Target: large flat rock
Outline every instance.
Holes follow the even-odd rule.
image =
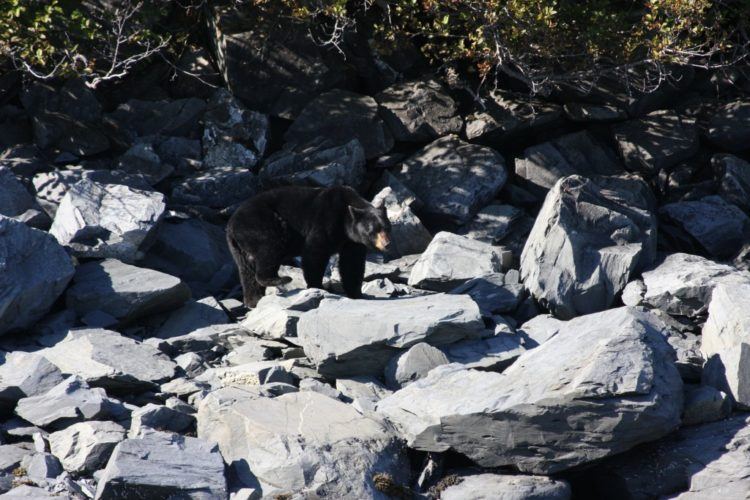
[[[59,459],[64,469],[69,472],[79,474],[91,473],[103,467],[108,460],[115,446],[126,438],[126,429],[117,423],[108,421],[89,421],[74,424],[56,432],[51,433],[48,437],[51,453]]]
[[[323,300],[317,309],[304,313],[297,324],[298,341],[309,358],[313,360],[321,373],[333,376],[343,376],[367,374],[381,374],[389,359],[403,349],[407,349],[417,343],[424,342],[433,345],[444,345],[461,339],[481,336],[484,327],[478,306],[470,297],[438,294],[421,297],[387,300]]]
[[[4,355],[0,354],[0,414],[12,412],[18,400],[25,397],[34,396],[44,393],[62,381],[63,377],[61,371],[53,364],[39,354],[16,351]]]
[[[521,355],[518,360],[501,374],[471,370],[452,364],[433,369],[428,375],[379,402],[376,410],[393,422],[411,447],[421,450],[439,452],[453,449],[485,467],[513,466],[524,472],[547,474],[557,472],[627,450],[641,443],[657,439],[671,432],[679,425],[682,408],[682,382],[673,360],[673,352],[662,335],[663,324],[649,313],[629,308],[619,308],[574,319],[562,325],[556,334],[538,347]]]

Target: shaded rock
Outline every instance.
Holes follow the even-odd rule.
[[[214,325],[221,325],[229,322],[229,318],[220,305],[213,297],[207,297],[197,301],[191,300],[187,302],[180,308],[171,313],[167,319],[159,328],[156,332],[155,337],[162,339],[170,339],[174,337],[180,337],[191,333],[197,330]]]
[[[50,479],[56,478],[63,470],[61,465],[57,458],[51,454],[42,452],[32,455],[25,468],[27,477],[38,483]]]
[[[222,389],[207,396],[200,405],[198,415],[198,436],[218,443],[225,461],[232,466],[242,484],[261,488],[264,495],[281,494],[308,494],[338,498],[362,498],[385,499],[386,495],[376,490],[372,477],[377,472],[390,474],[398,484],[407,483],[408,467],[401,443],[379,422],[362,415],[349,405],[312,391],[285,394],[273,399],[259,398],[239,389]]]
[[[736,404],[743,408],[750,408],[750,283],[739,285],[729,285],[721,283],[714,288],[708,309],[708,317],[702,331],[701,342],[701,351],[706,361],[703,373],[705,383],[728,393]]]
[[[450,363],[458,363],[467,368],[490,371],[502,371],[513,363],[518,357],[529,349],[537,346],[536,342],[530,341],[520,334],[510,333],[499,333],[493,336],[483,339],[459,341],[442,347]]]
[[[18,400],[25,397],[34,396],[44,393],[61,382],[63,378],[59,369],[45,358],[37,354],[17,351],[4,354],[0,354],[0,414],[4,415],[11,412],[15,407]]]
[[[562,122],[562,108],[558,105],[524,95],[516,94],[500,91],[491,91],[483,97],[484,109],[474,112],[466,118],[466,135],[469,140],[477,139],[484,142],[509,141],[526,134],[533,135],[543,130],[555,127]]]
[[[500,273],[492,273],[479,276],[469,280],[450,291],[449,294],[465,294],[470,296],[478,305],[484,315],[510,313],[516,310],[524,297],[524,289],[523,285],[516,283],[507,283],[504,275]]]
[[[166,208],[164,195],[158,192],[138,190],[121,184],[103,184],[88,180],[83,180],[70,187],[57,209],[50,232],[61,244],[70,247],[75,255],[82,257],[116,258],[128,262],[132,262],[142,257],[144,242],[159,222]]]
[[[506,475],[486,473],[474,475],[460,476],[461,482],[446,488],[440,494],[441,500],[465,500],[470,498],[476,500],[567,500],[571,498],[571,492],[570,485],[564,481],[538,476]]]
[[[45,393],[35,396],[27,397],[19,400],[15,411],[17,415],[37,426],[45,428],[56,429],[64,428],[74,423],[86,420],[116,418],[124,413],[124,409],[120,403],[115,400],[108,398],[103,388],[90,388],[86,382],[72,375]]]
[[[23,184],[17,179],[12,170],[6,167],[0,167],[0,215],[10,217],[23,222],[29,221],[33,227],[42,227],[38,224],[34,224],[35,218],[41,213],[41,209]],[[44,218],[48,224],[49,218]]]
[[[424,212],[430,216],[447,219],[456,224],[467,223],[481,207],[488,203],[505,184],[508,175],[503,157],[494,150],[486,147],[467,143],[453,134],[434,141],[404,161],[396,177],[415,193],[424,204]]]
[[[32,116],[32,123],[34,134],[35,142],[41,149],[56,148],[71,153],[77,156],[92,156],[106,151],[111,147],[108,137],[101,131],[101,127],[88,124],[62,113],[56,112],[44,111]]]
[[[661,213],[671,222],[690,235],[709,253],[713,256],[721,258],[729,257],[735,254],[750,235],[750,218],[737,207],[728,203],[718,196],[707,196],[699,200],[683,201],[664,205],[661,209]]]
[[[380,115],[385,122],[396,141],[419,142],[427,142],[449,134],[460,134],[463,124],[462,120],[458,113],[457,105],[450,96],[437,81],[430,79],[424,79],[415,81],[394,84],[376,95],[375,99],[380,107]]]
[[[370,159],[386,153],[393,147],[393,138],[378,114],[378,103],[371,97],[336,89],[320,95],[305,106],[285,133],[284,138],[286,142],[295,145],[300,145],[322,136],[337,144],[345,144],[356,138],[364,150],[365,158]]]
[[[505,236],[509,234],[514,223],[523,216],[523,212],[519,209],[510,205],[493,205],[487,206],[480,210],[472,220],[458,231],[458,233],[472,239],[495,245],[499,244]]]
[[[78,266],[72,284],[66,292],[66,305],[81,315],[94,310],[108,313],[122,322],[126,322],[180,307],[190,296],[189,288],[177,278],[154,270],[133,266],[114,259],[108,259],[101,261],[92,261]]]
[[[32,81],[24,89],[21,96],[21,101],[24,107],[32,113],[47,111],[57,112],[66,114],[77,120],[92,122],[97,120],[101,117],[102,109],[93,91],[85,85],[83,80],[76,78],[68,78],[59,89],[40,81]]]
[[[259,183],[257,178],[248,168],[228,166],[215,168],[197,173],[183,179],[176,183],[172,190],[170,200],[175,203],[190,205],[200,205],[218,209],[222,209],[244,201],[259,192]]]
[[[228,494],[222,458],[216,446],[201,439],[180,436],[175,434],[151,432],[138,439],[127,439],[116,446],[97,486],[96,498],[102,500],[122,498],[154,498],[225,499]]]
[[[216,345],[221,345],[226,342],[226,339],[234,336],[241,337],[246,337],[251,334],[234,323],[226,323],[200,327],[186,334],[173,337],[147,339],[145,342],[156,346],[161,350],[171,356],[175,356],[183,352],[191,352],[202,353],[209,350]]]
[[[190,139],[182,137],[168,137],[160,141],[155,145],[157,153],[161,161],[170,165],[174,166],[177,172],[183,174],[192,171],[197,162],[202,158],[201,141],[194,139]]]
[[[66,471],[78,474],[84,474],[94,472],[105,465],[117,443],[125,439],[127,431],[119,424],[107,421],[90,421],[77,423],[49,435],[50,448],[53,455],[57,457]]]
[[[257,165],[265,152],[269,136],[269,122],[266,116],[255,111],[247,110],[227,89],[218,88],[209,100],[207,108],[203,118],[204,128],[202,141],[203,151],[203,164],[210,168],[223,167],[240,167],[249,169]]]
[[[370,412],[374,412],[376,403],[387,396],[393,393],[383,385],[378,379],[368,376],[357,376],[350,378],[338,378],[336,381],[336,388],[342,395],[342,399],[348,402],[351,402],[352,406],[362,413]]]
[[[719,186],[719,192],[722,198],[728,202],[742,209],[746,212],[750,212],[750,163],[732,155],[716,155],[712,157],[711,162],[714,167],[719,173],[720,177]]]
[[[110,391],[133,392],[155,388],[160,383],[175,377],[176,365],[156,348],[149,345],[138,342],[113,331],[101,329],[77,329],[71,331],[62,341],[39,352],[65,374],[75,375],[86,381],[90,386],[102,387]]]
[[[116,165],[117,169],[130,174],[139,174],[144,176],[151,185],[155,185],[168,177],[174,170],[173,166],[162,162],[159,156],[156,152],[152,144],[146,143],[137,143],[129,148],[117,161]]]
[[[739,270],[731,266],[715,262],[700,256],[681,253],[675,253],[666,256],[648,271],[643,272],[642,277],[646,289],[642,301],[652,307],[660,309],[670,314],[692,317],[702,316],[706,313],[714,288],[721,283],[731,286],[750,284],[750,273]]]
[[[581,131],[560,137],[551,141],[530,147],[523,151],[523,155],[515,160],[515,174],[527,180],[537,193],[544,193],[555,185],[560,178],[576,174],[588,177],[599,175],[615,175],[623,172],[623,168],[610,150],[597,143],[587,131]]]
[[[614,127],[614,137],[622,157],[628,169],[650,175],[654,175],[660,170],[669,168],[688,159],[697,153],[699,145],[698,132],[694,119],[682,117],[671,110],[655,111],[640,119],[625,122]]]
[[[406,349],[419,342],[426,342],[432,345],[448,344],[464,338],[479,337],[484,326],[477,305],[468,297],[438,294],[429,296],[381,301],[349,300],[323,300],[318,308],[303,314],[297,326],[298,341],[321,374],[337,377],[364,374],[380,374],[388,361],[401,349]]]
[[[566,319],[608,308],[635,273],[654,262],[656,248],[656,221],[650,212],[649,199],[642,193],[648,190],[644,182],[632,177],[588,179],[578,176],[571,176],[559,180],[549,192],[535,222],[521,255],[521,277],[530,294],[559,317]]]
[[[693,425],[710,422],[726,418],[731,414],[732,408],[732,403],[727,394],[707,385],[685,385],[685,398],[684,409],[682,420],[682,425]]]
[[[105,121],[132,142],[137,137],[156,135],[171,136],[188,136],[197,132],[200,119],[206,109],[206,104],[204,100],[196,98],[155,101],[132,99],[118,106],[116,110],[105,116]]]
[[[354,139],[342,144],[337,144],[326,137],[320,136],[302,144],[286,147],[269,156],[259,173],[263,185],[267,187],[273,187],[281,185],[303,185],[323,187],[328,187],[336,185],[347,185],[358,189],[364,181],[366,170],[365,166],[366,162],[364,149],[358,139]]]
[[[0,289],[0,335],[10,331],[28,328],[43,317],[65,289],[73,275],[74,269],[71,259],[54,238],[43,232],[4,216],[0,215]]]
[[[20,144],[14,141],[14,145],[7,148],[0,152],[0,167],[7,168],[11,170],[15,175],[27,178],[31,177],[41,171],[48,169],[49,165],[36,145],[32,143],[26,144]],[[15,122],[13,127],[18,127]]]
[[[708,124],[708,138],[722,149],[730,151],[741,151],[750,148],[750,126],[748,122],[750,119],[750,100],[744,99],[739,99],[718,108]]]
[[[577,318],[564,324],[556,334],[540,346],[524,354],[502,374],[469,370],[457,365],[446,365],[432,370],[428,376],[380,401],[377,411],[394,423],[410,446],[420,450],[438,452],[454,449],[484,467],[512,465],[524,472],[553,473],[618,453],[668,434],[679,425],[682,408],[682,382],[671,358],[673,354],[660,331],[661,323],[648,313],[628,308],[620,308]]]
[[[180,433],[186,431],[195,424],[195,417],[191,415],[164,406],[153,404],[149,404],[131,412],[131,426],[128,435],[131,438],[141,437],[148,433],[148,430],[167,431]]]
[[[581,123],[603,122],[618,121],[627,119],[627,113],[623,110],[615,106],[605,104],[601,105],[579,102],[573,102],[564,104],[563,108],[566,117],[571,121]]]
[[[389,387],[394,390],[404,387],[417,380],[426,376],[431,369],[441,365],[448,364],[449,360],[442,351],[428,344],[420,342],[414,345],[407,350],[393,357],[385,367],[385,379]]]
[[[408,281],[408,285],[438,291],[447,291],[478,275],[500,272],[503,267],[503,258],[500,250],[492,245],[447,232],[439,232],[433,239],[412,268]]]
[[[305,378],[299,381],[299,391],[313,391],[334,399],[339,399],[343,396],[339,391],[328,384],[312,378]]]
[[[424,226],[419,218],[415,215],[410,206],[410,200],[401,198],[392,188],[386,187],[374,196],[372,204],[377,207],[384,206],[391,226],[391,244],[386,250],[385,254],[390,257],[400,257],[406,255],[422,253],[427,247],[432,239],[432,235]]]

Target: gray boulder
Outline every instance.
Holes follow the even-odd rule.
[[[335,498],[368,498],[385,500],[387,496],[376,489],[373,480],[374,473],[390,474],[398,485],[408,482],[408,464],[401,442],[380,422],[362,415],[351,406],[313,391],[286,394],[272,399],[260,398],[242,390],[231,388],[210,393],[201,403],[198,413],[198,434],[201,438],[218,443],[225,461],[232,466],[241,483],[253,487],[260,487],[264,496],[283,495],[312,495]]]
[[[448,291],[477,276],[503,271],[503,255],[499,248],[492,245],[447,232],[441,232],[435,235],[427,248],[416,262],[410,273],[408,285],[436,291]]]
[[[404,161],[396,176],[402,182],[423,202],[425,213],[433,217],[444,219],[457,224],[465,224],[485,205],[490,201],[506,182],[508,175],[503,157],[493,149],[465,142],[455,135],[450,135],[434,141]]]
[[[73,275],[74,269],[71,259],[54,238],[43,232],[4,216],[0,215],[0,253],[3,257],[0,266],[0,295],[2,299],[0,309],[0,335],[10,331],[28,328],[42,318],[65,289]]]
[[[41,394],[47,391],[62,381],[63,377],[59,369],[45,358],[37,354],[17,351],[4,354],[0,354],[0,416],[12,412],[18,400],[22,398]]]
[[[481,339],[459,341],[442,347],[450,363],[460,364],[467,368],[480,370],[501,372],[509,366],[522,354],[531,348],[536,347],[538,343],[519,333],[501,331],[490,337]]]
[[[524,297],[524,288],[522,284],[516,283],[510,283],[502,273],[489,273],[469,280],[453,289],[449,293],[454,295],[463,294],[469,295],[478,305],[484,315],[489,316],[494,314],[512,313],[517,309]]]
[[[580,102],[573,102],[564,104],[563,109],[567,118],[571,121],[581,123],[604,122],[618,121],[627,119],[627,114],[624,110],[612,105],[600,104],[595,104]]]
[[[56,457],[51,454],[44,452],[40,452],[31,456],[25,464],[26,476],[37,484],[46,482],[59,476],[63,471],[60,463]]]
[[[188,136],[196,132],[199,128],[199,122],[206,109],[206,101],[196,98],[187,98],[185,99],[163,100],[151,100],[131,99],[120,105],[112,112],[105,115],[105,124],[132,142],[137,137],[160,135],[165,136]]]
[[[78,377],[70,376],[43,394],[24,398],[18,401],[15,412],[19,416],[37,426],[52,429],[62,429],[74,423],[87,420],[105,419],[122,417],[125,410],[118,401],[108,398],[103,388],[90,388],[86,382]]]
[[[380,107],[380,115],[387,125],[396,141],[417,142],[427,142],[449,134],[457,134],[461,132],[463,122],[458,112],[457,105],[450,96],[436,80],[428,79],[395,84],[387,88],[374,97]]]
[[[152,186],[162,181],[171,175],[174,171],[174,167],[168,163],[163,163],[159,156],[156,152],[153,145],[147,142],[133,144],[117,161],[116,166],[117,170],[133,175],[142,175],[147,181]]]
[[[153,346],[141,343],[113,331],[97,328],[71,330],[64,339],[53,346],[39,352],[65,374],[75,375],[86,381],[90,386],[102,387],[110,391],[131,392],[156,388],[158,384],[174,377],[176,372],[176,364]]]
[[[662,169],[667,169],[679,163],[688,159],[697,153],[699,145],[698,130],[694,119],[683,117],[671,110],[660,110],[651,113],[640,119],[625,122],[614,127],[614,137],[622,157],[628,169],[654,175]]]
[[[711,255],[718,258],[725,258],[733,256],[747,240],[750,235],[750,218],[741,210],[718,196],[712,195],[697,200],[683,201],[667,204],[661,208],[661,214],[691,236]]]
[[[471,221],[460,229],[457,233],[472,239],[495,245],[499,244],[511,231],[515,223],[523,217],[523,212],[519,209],[510,205],[498,205],[492,204],[481,209]]]
[[[380,301],[352,300],[323,300],[318,308],[303,314],[297,326],[298,341],[321,374],[336,377],[354,375],[380,374],[390,358],[398,352],[420,342],[441,345],[481,335],[484,326],[477,306],[468,296],[453,296],[437,294],[428,296]]]
[[[143,407],[133,411],[131,414],[131,426],[128,435],[131,438],[141,437],[151,430],[175,432],[182,433],[194,426],[196,417],[168,407],[151,403]]]
[[[567,500],[571,498],[571,488],[567,482],[540,476],[507,475],[487,473],[474,475],[460,476],[460,482],[444,489],[440,495],[440,500]]]
[[[515,162],[515,174],[528,181],[537,193],[544,193],[555,185],[560,178],[576,174],[589,177],[597,175],[614,175],[622,173],[623,169],[613,153],[595,141],[587,131],[582,131],[560,137],[551,141],[527,148]]]
[[[336,380],[336,390],[340,392],[343,400],[352,404],[357,411],[364,414],[375,411],[376,403],[393,392],[386,388],[380,380],[371,376],[357,376],[349,378],[340,378]]]
[[[116,446],[108,463],[99,480],[95,499],[102,500],[129,498],[182,498],[194,500],[214,500],[226,499],[228,495],[227,486],[222,458],[216,446],[201,439],[160,432],[151,432],[138,439],[127,439]]]
[[[565,319],[606,309],[610,306],[634,274],[654,261],[656,248],[656,221],[651,213],[649,200],[643,193],[648,189],[643,181],[632,177],[599,178],[595,181],[578,176],[571,176],[559,180],[549,192],[523,249],[520,266],[522,280],[532,296],[559,317]]]
[[[190,300],[181,307],[171,312],[164,323],[159,327],[154,336],[161,339],[169,339],[189,334],[197,330],[214,325],[222,325],[229,322],[229,318],[217,300],[212,297],[207,297],[197,301]]]
[[[114,259],[107,259],[102,261],[92,261],[78,266],[72,284],[66,292],[66,305],[81,315],[94,311],[102,311],[123,322],[127,322],[154,314],[171,310],[179,307],[190,298],[190,289],[177,278],[154,270],[133,266]]]
[[[722,154],[713,156],[711,161],[714,168],[720,176],[719,192],[722,198],[728,202],[742,209],[747,213],[750,212],[750,162],[745,161],[733,155]]]
[[[424,226],[421,221],[411,209],[411,200],[401,198],[391,187],[386,187],[374,196],[372,204],[377,207],[385,207],[387,216],[391,226],[391,243],[385,253],[389,257],[397,258],[402,256],[422,253],[427,247],[432,239],[432,235]]]
[[[701,351],[706,361],[703,373],[705,383],[728,393],[736,404],[742,408],[750,408],[750,308],[750,283],[739,285],[718,284],[713,290],[708,310],[708,317],[702,331]]]
[[[260,184],[255,174],[247,168],[232,166],[214,168],[196,173],[180,180],[174,184],[170,198],[173,203],[188,205],[199,205],[217,209],[223,209],[242,202],[259,192]]]
[[[729,417],[732,411],[732,402],[727,394],[713,387],[706,385],[685,385],[685,399],[682,420],[682,425],[695,425],[720,420]]]
[[[132,262],[142,257],[142,246],[151,232],[156,228],[166,208],[164,194],[152,191],[144,191],[120,184],[104,184],[88,180],[83,180],[70,187],[58,207],[50,232],[61,244],[71,248],[75,255],[82,257],[117,258],[126,262]]]
[[[725,264],[715,262],[700,256],[682,253],[674,253],[666,256],[649,270],[641,273],[645,290],[642,301],[648,306],[660,309],[672,315],[695,317],[703,316],[707,312],[714,288],[720,283],[731,287],[750,283],[750,273]]]
[[[48,437],[51,453],[58,458],[66,471],[77,474],[85,474],[94,472],[104,466],[109,458],[115,446],[126,438],[126,429],[117,423],[108,421],[90,421],[73,424],[59,431],[51,433]]]
[[[468,370],[458,365],[446,365],[432,370],[428,376],[378,402],[378,412],[393,422],[412,448],[439,453],[453,448],[483,467],[513,466],[524,472],[547,474],[557,472],[618,453],[668,434],[679,425],[682,408],[682,382],[672,359],[673,353],[663,336],[661,323],[648,313],[628,308],[619,308],[574,319],[564,324],[556,334],[540,346],[521,355],[518,360],[501,374]]]
[[[499,141],[506,143],[526,135],[533,136],[540,131],[555,127],[563,122],[562,109],[559,105],[524,95],[494,90],[483,96],[483,108],[466,117],[466,136],[470,141],[479,140],[486,142],[494,142]]]
[[[393,146],[393,138],[378,114],[378,103],[371,97],[344,90],[335,89],[322,94],[308,103],[287,130],[284,136],[286,142],[293,145],[300,145],[322,136],[327,138],[335,144],[345,144],[356,138],[364,150],[365,158],[370,159],[387,153]]]
[[[750,100],[746,99],[739,99],[718,108],[708,124],[708,138],[715,144],[725,150],[734,152],[748,149],[750,142],[750,126],[747,121],[750,120]]]
[[[421,342],[414,345],[407,350],[393,357],[386,366],[384,374],[386,382],[391,389],[397,390],[427,375],[430,370],[441,365],[448,364],[449,360],[442,351],[426,343]]]
[[[261,298],[257,305],[247,314],[241,324],[243,328],[257,336],[274,339],[297,336],[297,323],[304,312],[315,309],[323,299],[336,300],[337,296],[319,289],[304,289],[287,292],[279,295],[267,295]]]
[[[84,122],[64,113],[48,111],[41,111],[32,117],[35,144],[42,149],[55,148],[82,157],[95,155],[107,151],[110,147],[110,141],[99,126]]]
[[[7,167],[0,167],[0,215],[10,217],[20,221],[25,222],[34,227],[43,228],[44,225],[49,224],[49,218],[43,216],[41,209],[24,185],[18,179],[12,170]]]

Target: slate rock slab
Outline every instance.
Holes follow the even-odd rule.
[[[557,480],[541,476],[508,475],[487,473],[480,474],[460,476],[461,483],[445,488],[440,495],[441,500],[466,500],[470,498],[474,500],[525,500],[529,499],[548,500],[567,500],[571,498],[571,489],[569,484],[562,480]]]
[[[170,198],[172,202],[185,205],[199,205],[217,209],[223,209],[242,202],[258,193],[260,188],[259,180],[253,172],[245,167],[231,166],[224,166],[210,169],[190,175],[181,179],[174,184]]]
[[[733,152],[745,150],[750,147],[750,107],[750,100],[746,99],[738,99],[718,108],[708,124],[708,138],[714,143],[725,150]]]
[[[724,200],[742,209],[747,213],[750,212],[750,163],[733,155],[723,154],[712,156],[711,161],[712,165],[720,176],[719,193]]]
[[[101,468],[105,465],[116,445],[126,438],[126,429],[117,423],[109,421],[88,421],[74,424],[56,432],[49,434],[48,438],[52,454],[58,458],[66,471],[78,474],[84,474],[91,473]]]
[[[19,399],[44,393],[59,383],[63,381],[63,376],[59,369],[45,358],[35,353],[28,353],[20,351],[16,351],[5,354],[0,354],[0,414],[11,413]]]

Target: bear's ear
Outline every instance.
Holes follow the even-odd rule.
[[[362,209],[359,209],[350,205],[348,205],[348,207],[349,213],[353,220],[357,221],[365,214],[366,210]]]

